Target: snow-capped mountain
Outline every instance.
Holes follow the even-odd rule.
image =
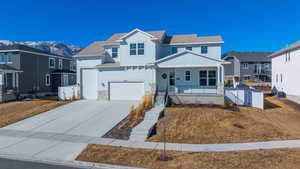
[[[71,45],[68,45],[60,42],[52,41],[33,41],[15,42],[7,40],[0,40],[0,46],[5,46],[17,44],[27,45],[27,46],[39,49],[49,53],[52,53],[65,56],[68,57],[70,57],[78,53],[78,52],[84,48],[75,46]]]

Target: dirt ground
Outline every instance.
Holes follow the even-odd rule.
[[[282,140],[291,139],[300,139],[300,112],[296,110],[291,106],[284,102],[274,97],[266,97],[265,102],[265,110],[262,110],[254,108],[238,106],[239,111],[233,111],[227,108],[220,106],[203,106],[193,107],[189,106],[183,107],[174,107],[166,108],[165,116],[158,121],[156,134],[149,138],[148,141],[156,141],[163,142],[164,125],[165,127],[165,136],[167,142],[182,143],[204,144],[215,143],[253,142],[258,141]]]
[[[300,169],[300,149],[286,149],[264,150],[241,151],[235,152],[205,152],[197,153],[189,152],[167,151],[167,155],[172,157],[174,159],[166,162],[158,161],[155,159],[163,153],[161,150],[140,149],[94,145],[89,145],[77,158],[77,160],[92,162],[96,162],[112,164],[157,169]]]
[[[16,122],[33,116],[50,110],[57,107],[72,102],[70,101],[57,101],[57,97],[46,97],[48,98],[39,99],[35,99],[31,101],[15,101],[11,102],[3,103],[0,104],[0,127],[4,127],[5,126]]]

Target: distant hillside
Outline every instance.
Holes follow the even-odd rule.
[[[68,45],[60,42],[52,41],[33,41],[15,42],[7,40],[0,40],[0,46],[6,46],[15,44],[19,44],[26,45],[30,47],[36,48],[42,50],[46,52],[52,53],[65,56],[67,57],[71,57],[79,52],[79,51],[83,49],[83,47],[79,47],[71,45]]]

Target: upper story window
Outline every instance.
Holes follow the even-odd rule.
[[[55,68],[55,58],[49,58],[49,68]]]
[[[138,55],[144,55],[144,43],[138,43]]]
[[[74,71],[75,69],[76,71],[76,65],[75,61],[70,61],[70,70]]]
[[[144,55],[144,43],[136,43],[138,44],[134,43],[131,43],[130,46],[130,55]]]
[[[118,48],[112,48],[112,58],[114,58],[118,57]]]
[[[130,55],[136,55],[137,54],[136,49],[137,49],[137,45],[134,43],[132,44],[130,44]]]
[[[176,47],[172,47],[171,49],[171,53],[174,54],[178,52],[178,48]]]
[[[192,51],[192,47],[185,47],[186,50]]]
[[[242,66],[243,69],[248,69],[249,67],[248,63],[243,63]]]
[[[208,52],[208,46],[201,46],[201,54],[207,54]]]
[[[191,79],[191,71],[185,71],[185,81],[190,81]]]
[[[6,62],[6,57],[2,52],[0,55],[0,64],[5,64]]]
[[[61,59],[59,59],[58,68],[61,69],[63,68],[63,60]]]
[[[9,55],[8,53],[7,58],[7,64],[12,64],[13,63],[12,59],[12,55]]]

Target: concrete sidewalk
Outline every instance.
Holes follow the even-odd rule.
[[[126,147],[133,148],[152,149],[163,150],[164,143],[158,142],[153,142],[133,141],[113,139],[106,138],[85,136],[71,135],[55,133],[35,132],[36,133],[29,132],[10,130],[0,129],[0,140],[2,145],[6,145],[6,147],[0,147],[0,153],[7,153],[12,152],[16,153],[22,150],[29,151],[30,148],[34,147],[34,144],[43,145],[43,146],[34,148],[35,153],[29,154],[35,157],[40,157],[51,158],[52,156],[56,156],[60,159],[65,156],[65,160],[69,160],[74,159],[76,154],[78,155],[85,146],[89,144],[96,144],[105,145]],[[286,140],[284,141],[272,141],[262,142],[240,143],[212,144],[188,144],[166,143],[166,149],[171,150],[193,152],[218,152],[235,151],[248,150],[267,149],[290,148],[300,148],[300,140]],[[78,149],[78,154],[74,153],[72,157],[72,153],[76,149]],[[67,157],[68,153],[70,158],[66,158]],[[38,149],[41,152],[36,152]],[[40,149],[45,149],[43,151]]]

